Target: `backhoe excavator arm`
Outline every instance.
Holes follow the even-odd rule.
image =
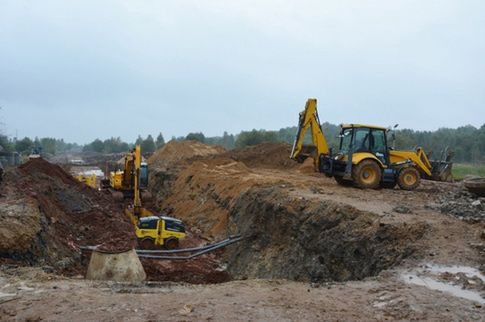
[[[301,158],[300,153],[302,152],[303,144],[306,132],[310,127],[311,129],[312,144],[316,147],[317,153],[316,159],[322,154],[327,155],[329,154],[329,148],[321,127],[317,110],[317,99],[308,99],[306,103],[304,111],[301,112],[299,116],[299,121],[297,133],[295,139],[290,157],[292,159],[298,160]]]

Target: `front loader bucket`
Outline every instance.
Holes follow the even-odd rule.
[[[453,180],[452,171],[452,167],[453,163],[451,162],[435,161],[430,161],[430,162],[432,166],[432,180],[439,181],[452,182]]]
[[[451,161],[453,154],[447,147],[446,149],[442,151],[440,160],[430,160],[431,167],[431,173],[432,173],[431,177],[426,176],[425,178],[430,180],[439,181],[452,182],[453,180],[452,171],[452,167],[453,163]]]

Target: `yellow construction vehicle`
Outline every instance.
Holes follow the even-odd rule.
[[[418,187],[421,177],[437,180],[442,180],[450,174],[452,164],[449,160],[443,161],[431,162],[422,148],[418,148],[414,151],[397,150],[388,146],[387,135],[393,130],[382,127],[358,124],[341,124],[339,152],[335,153],[329,147],[321,127],[317,109],[317,99],[308,99],[304,111],[300,113],[298,129],[290,157],[300,162],[309,156],[313,157],[316,170],[334,178],[338,183],[343,185],[354,184],[361,188],[393,188],[397,183],[403,190],[412,190]],[[306,132],[310,127],[313,146],[309,149],[303,145]]]
[[[101,185],[103,189],[108,189],[116,200],[122,201],[120,200],[133,198],[135,177],[134,173],[136,160],[140,160],[139,188],[141,189],[141,195],[143,200],[148,200],[152,197],[147,189],[148,185],[148,167],[146,163],[141,161],[141,152],[140,145],[136,145],[135,149],[127,153],[124,158],[124,166],[123,170],[110,171],[109,178],[101,180]]]
[[[97,179],[95,174],[90,175],[86,175],[80,174],[82,175],[77,175],[75,178],[79,181],[86,184],[87,185],[94,189],[98,188],[97,187]]]
[[[150,248],[154,246],[163,246],[168,249],[172,249],[177,248],[179,244],[179,240],[185,238],[185,228],[184,223],[180,220],[172,217],[164,216],[156,216],[149,210],[142,207],[141,193],[140,184],[142,176],[142,168],[140,146],[136,145],[134,153],[135,158],[132,163],[133,167],[133,192],[134,197],[132,206],[124,210],[135,227],[135,232],[139,243],[142,248]]]

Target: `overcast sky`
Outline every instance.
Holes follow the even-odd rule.
[[[116,135],[127,141],[134,141],[138,135],[163,133],[166,139],[198,131],[211,136],[254,129],[276,129],[297,124],[298,115],[308,97],[318,98],[320,119],[331,123],[358,122],[385,125],[399,123],[401,128],[433,129],[471,124],[478,127],[485,123],[485,1],[450,0],[382,1],[290,1],[242,0],[238,1],[168,0],[68,1],[0,0],[0,117],[7,135],[54,137],[83,143]]]

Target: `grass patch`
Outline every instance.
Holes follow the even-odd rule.
[[[473,175],[478,176],[485,177],[485,164],[460,164],[455,163],[453,164],[452,173],[455,180],[461,180],[467,175]]]

